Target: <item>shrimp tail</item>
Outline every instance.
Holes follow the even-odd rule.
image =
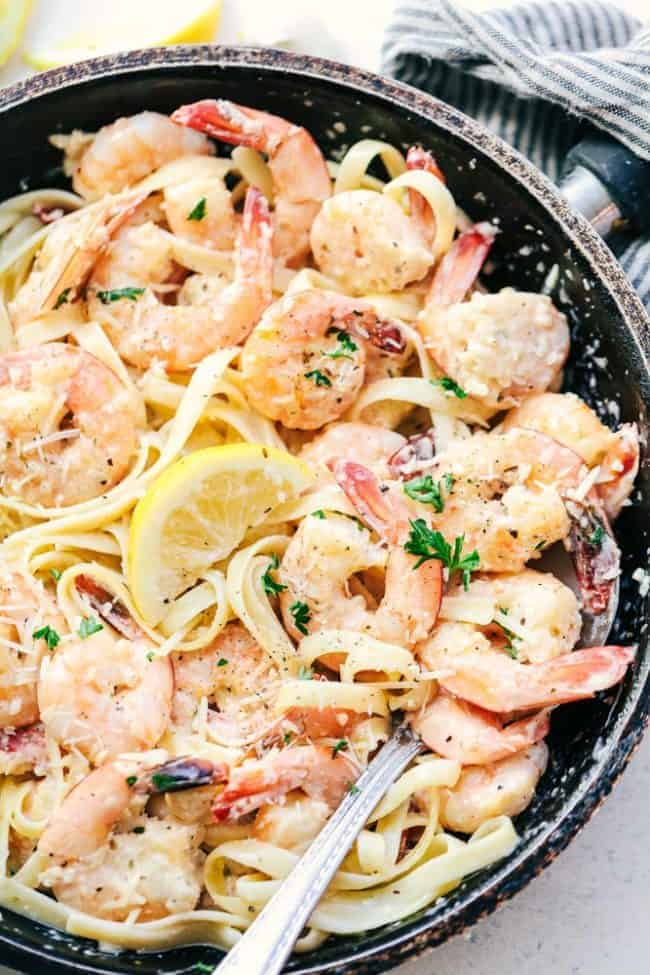
[[[387,461],[390,474],[397,479],[408,480],[419,475],[427,464],[431,462],[436,455],[435,432],[432,428],[426,432],[414,435],[408,438],[405,444],[396,450]]]
[[[419,146],[411,146],[407,152],[406,161],[407,170],[423,170],[429,172],[444,184],[446,180],[444,175],[432,153]]]
[[[364,466],[353,461],[338,458],[329,461],[327,465],[334,475],[335,479],[364,521],[383,538],[391,534],[395,518],[395,510],[374,473]]]
[[[273,231],[268,201],[258,188],[249,185],[246,194],[238,241],[238,262],[244,277],[254,279],[257,285],[265,292],[266,305],[272,301],[272,273],[273,269],[272,246]]]
[[[244,146],[259,150],[268,150],[268,142],[262,125],[256,116],[255,111],[226,100],[203,99],[197,102],[179,107],[170,117],[176,123],[199,131],[213,138],[229,144]],[[259,113],[261,117],[265,113]]]
[[[146,635],[133,618],[124,603],[89,576],[81,573],[75,580],[75,586],[78,592],[87,599],[90,605],[98,614],[102,618],[126,638],[133,640],[142,638]]]
[[[214,763],[208,760],[184,756],[173,759],[154,768],[139,777],[133,787],[136,792],[150,795],[181,791],[199,787],[227,782],[229,775],[229,766],[225,763]]]
[[[620,569],[620,551],[616,543],[604,512],[596,509],[593,505],[581,504],[573,500],[567,500],[566,505],[571,521],[571,526],[568,544],[580,590],[584,610],[593,615],[600,615],[608,612],[617,598]]]
[[[482,222],[461,233],[442,260],[434,275],[426,303],[435,307],[447,307],[462,301],[474,283],[486,259],[494,241],[496,234],[494,226],[486,222]]]

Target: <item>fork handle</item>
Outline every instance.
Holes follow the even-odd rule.
[[[423,747],[407,725],[401,725],[356,782],[357,792],[347,794],[328,822],[250,927],[215,970],[213,975],[278,975],[307,922],[341,863],[372,811],[398,776]]]

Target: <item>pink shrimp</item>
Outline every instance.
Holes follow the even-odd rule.
[[[180,108],[173,113],[172,120],[227,143],[249,147],[267,153],[275,194],[274,229],[274,256],[290,266],[302,260],[309,252],[309,235],[313,221],[322,204],[331,194],[331,181],[325,160],[315,141],[307,130],[277,116],[225,100],[203,100]]]
[[[358,776],[360,770],[354,761],[342,752],[332,755],[332,748],[321,745],[303,745],[269,753],[262,760],[249,760],[233,770],[226,788],[215,799],[212,809],[215,821],[234,820],[270,803],[281,801],[287,794],[295,789],[300,789],[311,798],[326,803],[332,810],[336,808],[350,786]]]
[[[430,749],[445,758],[458,761],[464,765],[483,765],[491,763],[528,748],[548,735],[550,724],[548,712],[544,711],[506,725],[492,713],[472,705],[442,690],[421,714],[417,714],[412,721],[413,727]]]
[[[409,203],[412,219],[419,228],[422,238],[426,243],[431,248],[435,239],[435,219],[431,207],[417,190],[411,189],[409,193]],[[435,176],[442,183],[446,182],[444,175],[432,154],[428,151],[418,146],[411,146],[407,152],[406,163],[408,170],[420,170],[428,172]]]
[[[418,652],[425,665],[436,672],[440,685],[448,691],[485,710],[502,713],[552,707],[565,703],[592,697],[596,692],[608,689],[621,681],[635,656],[634,648],[615,646],[592,647],[559,656],[539,664],[523,664],[500,653],[478,648],[461,648],[460,652],[451,647],[442,647],[431,641],[420,645]]]

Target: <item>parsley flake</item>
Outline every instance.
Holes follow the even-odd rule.
[[[283,744],[288,745],[291,741],[293,737],[293,733],[289,731],[284,734],[283,739]]]
[[[54,581],[58,582],[62,576],[62,572],[56,568],[52,568],[51,570],[50,568],[50,574]]]
[[[298,680],[309,680],[313,679],[313,670],[312,668],[301,665],[298,672]]]
[[[143,826],[135,826],[133,829],[133,833],[136,834],[140,835],[144,833],[145,831],[145,827]]]
[[[137,780],[137,776],[135,775],[130,775],[125,779],[126,783],[129,787],[133,787],[136,784]]]
[[[148,651],[146,655],[146,657],[147,661],[152,662],[155,656],[155,652],[153,651]]]
[[[217,667],[222,667],[227,665],[229,661],[225,658],[221,657],[217,663]]]
[[[60,641],[60,637],[56,630],[48,625],[46,625],[33,632],[33,639],[44,639],[49,650],[54,650],[58,645]]]
[[[122,299],[128,299],[134,301],[145,292],[145,288],[131,287],[125,287],[123,288],[96,292],[98,298],[104,305],[115,302]]]
[[[605,535],[605,530],[602,524],[597,523],[592,533],[589,535],[588,540],[589,544],[600,549]]]
[[[295,626],[298,631],[305,635],[308,635],[308,627],[311,617],[310,609],[306,603],[299,601],[295,601],[290,607],[290,611],[293,617]]]
[[[451,393],[460,399],[467,398],[467,393],[450,377],[444,376],[439,379],[433,379],[428,381],[434,386],[439,386],[446,391]]]
[[[332,757],[336,757],[339,752],[348,749],[348,744],[347,740],[342,739],[335,744],[332,749]]]
[[[84,639],[100,631],[105,627],[92,617],[82,618],[77,632],[80,637]]]
[[[423,518],[410,520],[410,532],[408,540],[404,545],[405,551],[419,557],[413,569],[419,568],[424,562],[433,559],[440,560],[448,570],[450,577],[453,572],[458,571],[462,572],[463,587],[467,592],[471,579],[471,573],[477,571],[480,566],[480,558],[476,550],[462,556],[462,549],[464,542],[464,535],[457,536],[454,541],[453,546],[447,542],[441,532],[430,529]]]
[[[271,555],[271,560],[261,579],[264,591],[268,596],[274,596],[287,589],[287,586],[278,582],[272,578],[271,572],[279,567],[279,560],[275,553]]]
[[[68,287],[59,294],[57,298],[54,306],[54,310],[58,309],[69,301],[69,296],[72,289]]]
[[[521,639],[510,629],[495,619],[491,622],[495,625],[500,628],[506,638],[506,643],[503,649],[507,652],[512,659],[518,659],[518,648],[515,646],[515,642]],[[499,608],[500,613],[507,615],[508,610]]]
[[[313,380],[317,387],[332,387],[332,381],[320,370],[316,369],[304,374],[305,378]]]
[[[211,975],[214,971],[214,967],[205,963],[197,962],[194,967],[196,972],[201,973],[204,975]]]
[[[326,519],[326,515],[324,511],[322,509],[318,509],[312,512],[311,513],[312,517],[314,517],[322,520]]]
[[[341,330],[332,329],[327,333],[334,332],[338,340],[338,346],[331,352],[323,353],[328,357],[335,359],[343,358],[352,359],[352,353],[358,350],[358,345],[353,341],[348,332]]]
[[[197,202],[187,216],[187,219],[191,221],[202,221],[206,215],[206,205],[207,201],[205,196],[202,196]]]
[[[446,474],[442,479],[436,482],[430,474],[412,479],[404,483],[404,492],[411,499],[418,502],[432,505],[436,513],[443,513],[445,505],[445,498],[443,494],[443,485],[446,490],[447,494],[451,493],[455,478],[450,474]]]
[[[355,795],[359,794],[361,790],[359,788],[353,781],[349,785],[347,790],[349,794],[354,795]]]

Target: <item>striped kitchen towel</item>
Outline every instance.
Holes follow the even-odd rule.
[[[405,0],[399,3],[385,37],[382,53],[383,72],[431,93],[471,115],[522,152],[554,180],[559,178],[569,148],[587,134],[590,124],[606,130],[640,156],[650,160],[650,27],[601,0],[569,0],[565,2],[532,2],[502,10],[473,13],[452,0]],[[623,243],[617,256],[646,306],[650,309],[650,239],[646,237]]]

